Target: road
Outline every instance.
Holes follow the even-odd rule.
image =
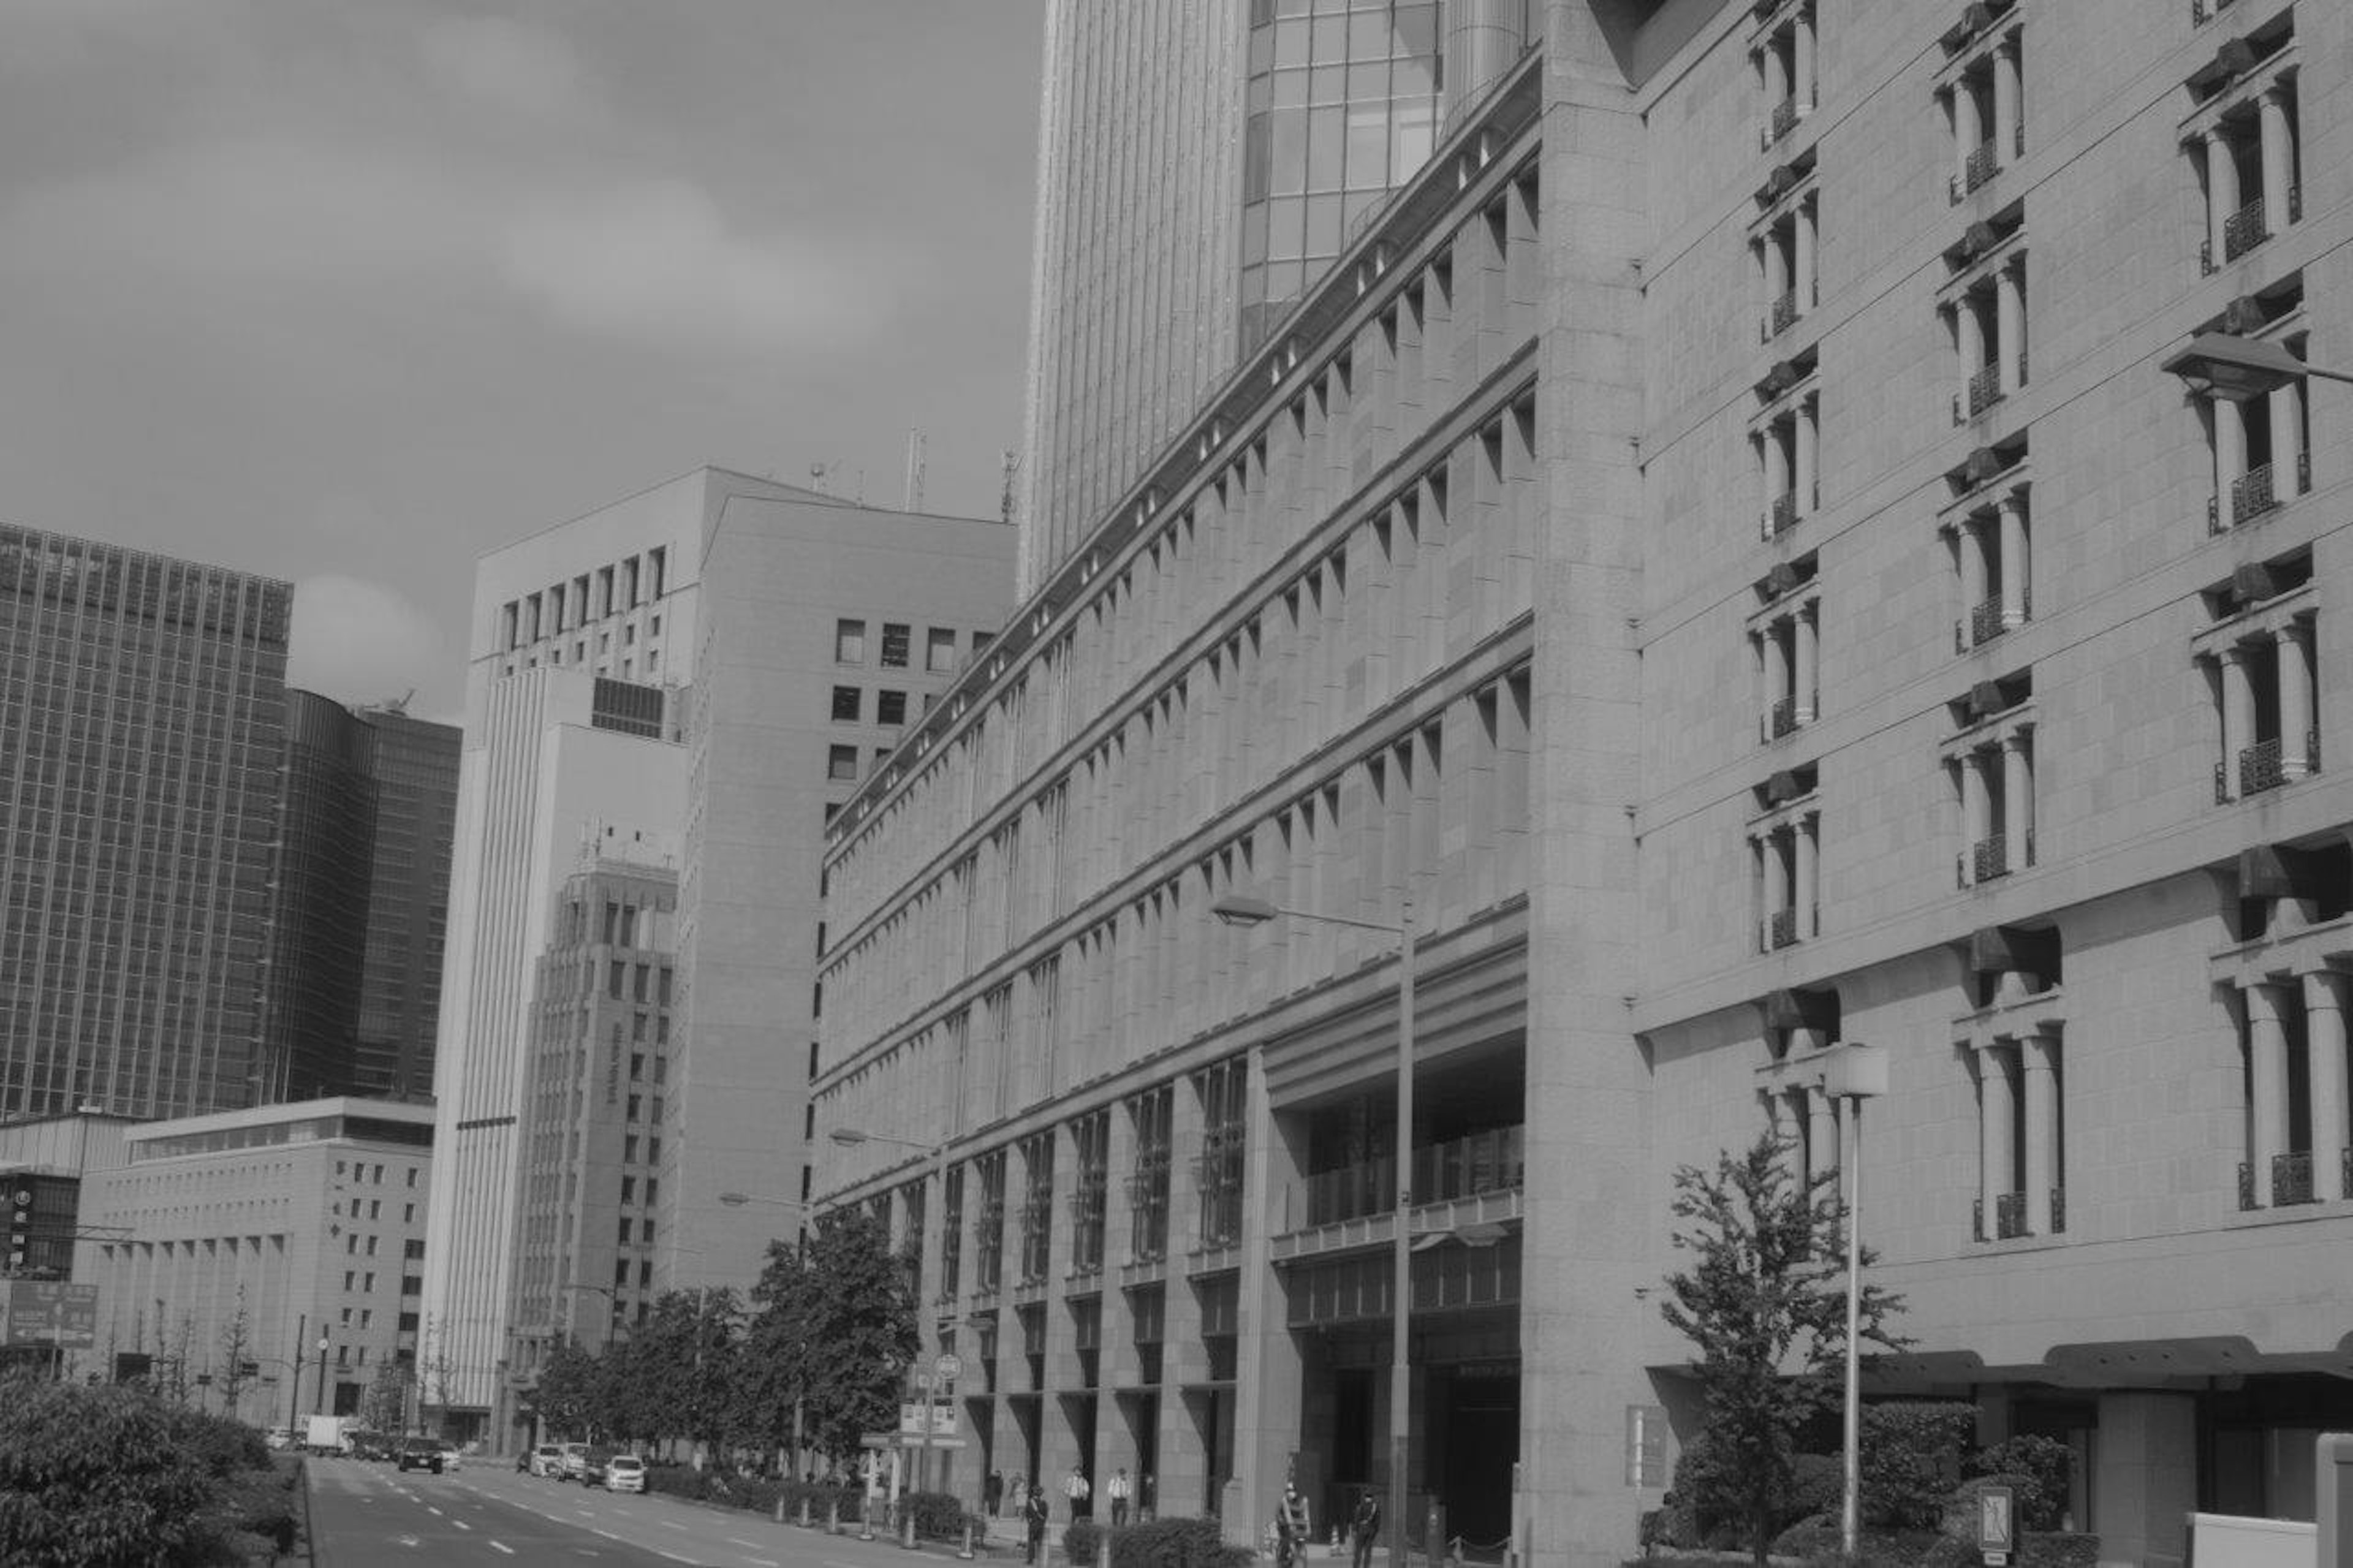
[[[328,1459],[309,1464],[317,1568],[531,1568],[543,1563],[582,1568],[663,1568],[671,1563],[704,1568],[909,1568],[911,1554],[892,1544],[780,1525],[748,1511],[725,1510],[654,1495],[617,1496],[493,1467],[438,1476],[351,1459]],[[955,1563],[955,1558],[926,1555],[913,1561]],[[1017,1561],[999,1541],[997,1562]]]

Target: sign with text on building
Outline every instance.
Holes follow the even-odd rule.
[[[51,1347],[66,1349],[94,1348],[98,1290],[95,1285],[9,1279],[0,1299],[1,1342],[9,1347]]]
[[[1630,1405],[1626,1407],[1626,1484],[1640,1489],[1662,1489],[1666,1484],[1666,1443],[1668,1427],[1665,1408],[1656,1405]]]

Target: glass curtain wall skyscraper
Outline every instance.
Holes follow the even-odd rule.
[[[86,1105],[143,1117],[192,1114],[250,1104],[261,1065],[262,957],[278,795],[290,585],[280,581],[19,527],[0,526],[0,1115],[51,1115]]]

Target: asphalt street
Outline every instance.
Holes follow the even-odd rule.
[[[528,1568],[540,1563],[593,1568],[660,1568],[666,1564],[694,1564],[703,1568],[909,1568],[910,1561],[954,1564],[954,1554],[913,1554],[886,1541],[866,1542],[774,1522],[754,1513],[712,1508],[654,1495],[616,1495],[490,1467],[439,1476],[351,1459],[312,1460],[310,1469],[316,1568],[415,1568],[428,1562],[435,1568]],[[987,1555],[999,1563],[1019,1561],[1006,1541]]]

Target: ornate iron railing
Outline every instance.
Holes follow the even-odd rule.
[[[2065,1230],[2065,1190],[2063,1185],[2054,1185],[2051,1190],[2051,1213],[2050,1230],[2054,1235],[2062,1233]]]
[[[1797,710],[1794,697],[1778,699],[1772,706],[1769,716],[1769,731],[1771,738],[1778,739],[1794,731],[1797,727]]]
[[[2237,1168],[2238,1206],[2242,1212],[2257,1209],[2253,1166],[2248,1163],[2241,1163]]]
[[[2010,868],[2008,858],[2006,836],[1998,834],[1978,842],[1972,847],[1972,864],[1973,880],[1982,882],[2007,875]]]
[[[2027,1235],[2026,1194],[2022,1192],[1999,1194],[1996,1198],[1996,1239],[2010,1239]]]
[[[1972,646],[1981,645],[2000,637],[2009,628],[2003,620],[2001,601],[1995,596],[1973,607],[1970,613],[1970,632]]]
[[[2000,381],[2000,364],[1996,363],[1984,366],[1971,375],[1968,386],[1968,406],[1970,416],[1974,416],[2000,401],[2004,395]]]
[[[2232,483],[2231,489],[2231,511],[2233,523],[2243,523],[2272,510],[2280,504],[2275,494],[2273,466],[2268,463],[2251,469]]]
[[[2272,1161],[2272,1200],[2274,1206],[2306,1204],[2316,1201],[2313,1160],[2309,1152],[2275,1154]]]
[[[2265,224],[2264,203],[2260,196],[2242,205],[2224,220],[2224,262],[2234,260],[2271,237]]]
[[[1525,1128],[1515,1124],[1414,1150],[1411,1191],[1417,1205],[1518,1188],[1525,1182]],[[1397,1195],[1393,1156],[1382,1156],[1310,1175],[1302,1184],[1303,1215],[1294,1223],[1315,1226],[1394,1211]]]
[[[2275,738],[2242,749],[2239,759],[2240,792],[2242,796],[2276,788],[2284,782],[2282,743]]]
[[[1795,97],[1783,100],[1772,109],[1770,119],[1770,137],[1776,142],[1787,136],[1798,124],[1799,117],[1799,106]]]
[[[1785,292],[1774,300],[1771,309],[1771,332],[1777,334],[1786,330],[1797,320],[1799,313],[1798,297],[1794,289]]]
[[[1967,191],[1973,192],[1991,179],[1998,171],[1998,150],[1994,142],[1988,140],[1970,152],[1964,165],[1964,186]]]
[[[1774,498],[1769,511],[1768,532],[1776,537],[1794,526],[1798,519],[1798,497],[1793,489]]]
[[[1772,911],[1767,922],[1767,949],[1770,952],[1793,944],[1798,941],[1798,926],[1797,912],[1793,908]]]

